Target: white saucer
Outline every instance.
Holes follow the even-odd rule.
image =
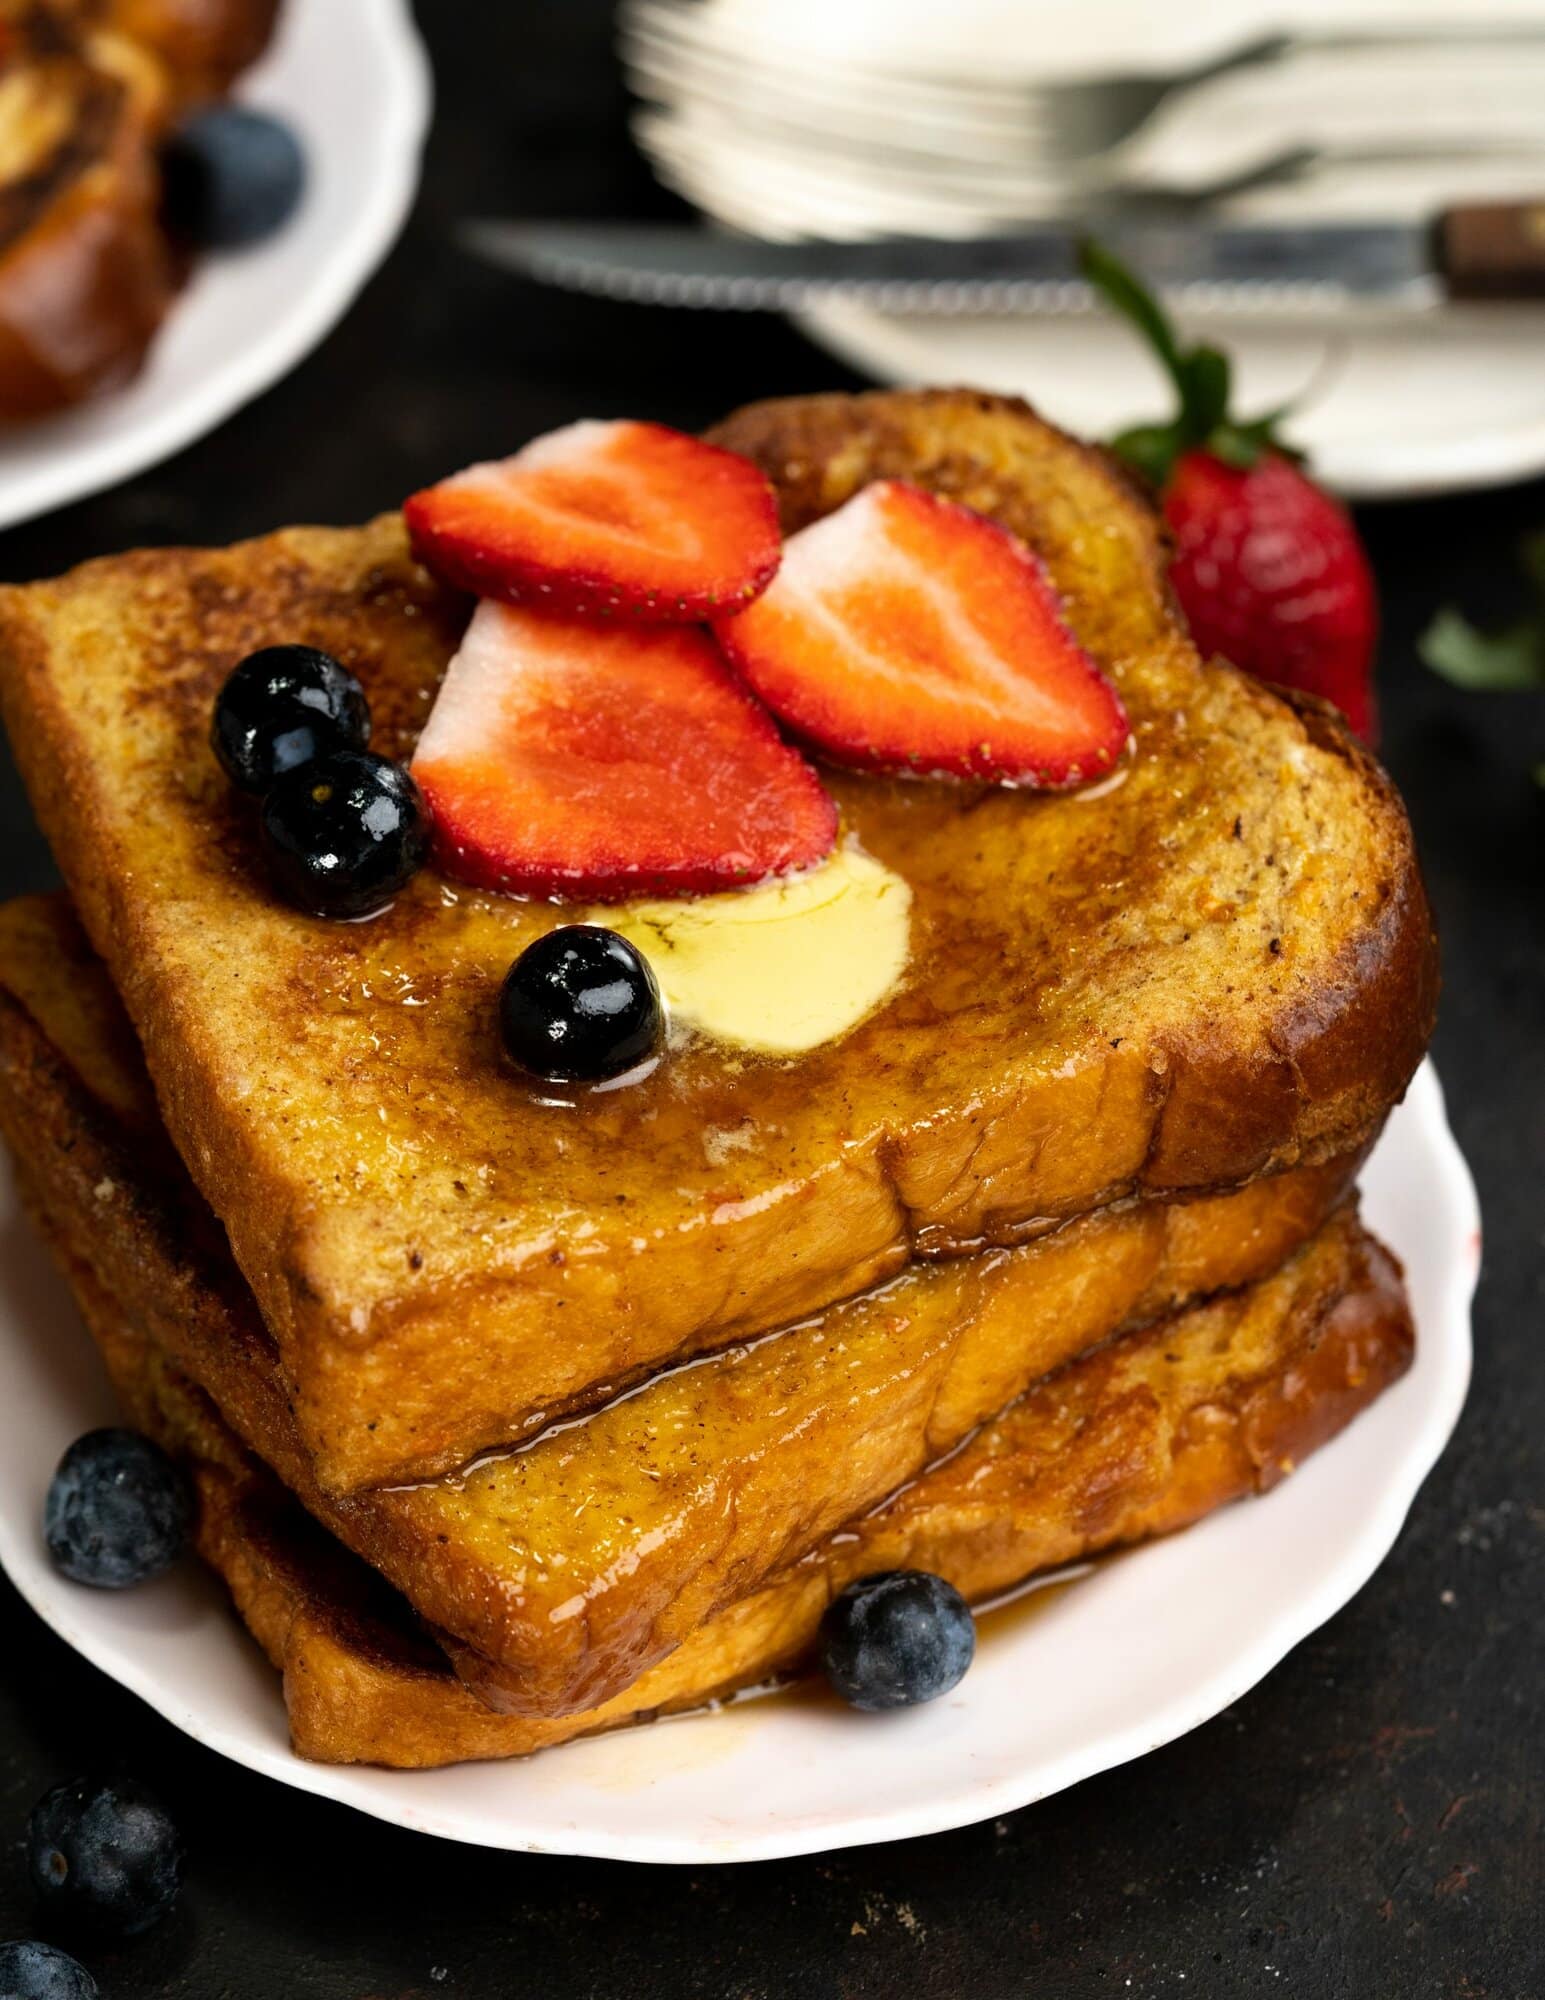
[[[0,1341],[7,1343],[7,1393],[0,1400],[0,1561],[24,1596],[60,1636],[190,1735],[248,1767],[418,1831],[493,1847],[685,1864],[765,1859],[935,1832],[1008,1812],[1172,1740],[1234,1702],[1361,1588],[1395,1540],[1414,1496],[1458,1419],[1470,1371],[1469,1305],[1480,1263],[1479,1217],[1472,1180],[1447,1125],[1437,1078],[1424,1066],[1364,1174],[1365,1216],[1405,1262],[1420,1335],[1414,1369],[1343,1435],[1270,1496],[1222,1511],[1185,1534],[1107,1562],[1046,1600],[1038,1615],[989,1625],[976,1664],[957,1692],[932,1707],[882,1719],[851,1714],[830,1703],[775,1697],[552,1750],[528,1761],[409,1774],[305,1764],[290,1753],[278,1683],[211,1583],[191,1565],[135,1593],[98,1593],[61,1580],[45,1554],[38,1525],[43,1495],[62,1448],[113,1411],[86,1335],[19,1211],[7,1170],[0,1180]]]
[[[430,108],[430,70],[405,0],[289,0],[274,47],[238,88],[242,100],[274,111],[295,126],[308,150],[309,180],[303,205],[285,228],[257,247],[202,259],[167,318],[141,374],[123,390],[56,418],[0,432],[0,527],[11,525],[116,483],[169,456],[210,430],[293,368],[336,324],[395,239],[417,187],[420,151]]]

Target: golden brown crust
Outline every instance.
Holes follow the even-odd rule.
[[[167,103],[164,78],[155,62],[115,36],[75,32],[55,7],[25,4],[4,26],[9,36],[0,113],[8,142],[24,151],[0,193],[0,423],[31,419],[115,388],[135,372],[173,297],[175,271],[158,219],[160,184],[151,142]],[[18,128],[35,134],[35,145],[18,139]]]
[[[494,995],[508,961],[556,912],[420,881],[371,926],[318,925],[279,908],[255,872],[249,820],[221,785],[205,747],[210,702],[232,660],[265,640],[307,638],[347,657],[366,681],[387,751],[409,748],[466,611],[411,563],[395,517],[354,533],[301,529],[225,552],[142,551],[0,598],[0,700],[38,814],[144,1041],[169,1130],[217,1214],[278,1342],[317,1475],[334,1491],[438,1472],[671,1362],[821,1309],[924,1257],[1009,1242],[1135,1193],[1219,1190],[1357,1147],[1404,1085],[1430,1030],[1435,950],[1407,823],[1389,787],[1338,728],[1222,666],[1203,666],[1172,619],[1154,523],[1099,456],[999,398],[933,393],[788,403],[733,419],[723,434],[766,459],[795,519],[879,470],[903,472],[993,512],[1041,549],[1081,637],[1123,689],[1138,747],[1114,789],[1062,799],[830,776],[847,821],[914,888],[914,961],[900,991],[850,1035],[787,1063],[733,1062],[708,1044],[674,1053],[645,1084],[553,1115],[512,1088],[493,1035]]]
[[[1180,616],[1168,587],[1165,531],[1123,468],[1106,452],[1087,453],[1078,468],[1048,479],[1045,464],[1062,440],[1020,399],[965,389],[941,388],[774,400],[745,407],[709,433],[713,440],[760,463],[779,491],[784,529],[790,533],[839,505],[866,482],[891,477],[914,480],[991,516],[1046,554],[1064,592],[1073,593],[1073,624],[1099,658],[1119,658],[1168,641]],[[1434,927],[1401,802],[1388,776],[1331,705],[1309,695],[1275,688],[1260,695],[1291,710],[1316,748],[1341,762],[1370,799],[1383,836],[1375,876],[1367,886],[1368,922],[1349,935],[1324,979],[1268,1025],[1263,1047],[1240,1049],[1228,1033],[1194,1035],[1177,1050],[1138,1179],[1157,1190],[1219,1183],[1222,1158],[1241,1179],[1249,1162],[1281,1157],[1287,1127],[1296,1127],[1296,1157],[1321,1157],[1332,1133],[1372,1122],[1399,1097],[1430,1039],[1439,989]]]
[[[157,1127],[143,1068],[99,961],[91,960],[61,898],[18,902],[0,911],[0,1121],[58,1240],[95,1268],[126,1312],[210,1394],[236,1430],[356,1552],[386,1571],[422,1613],[469,1644],[480,1682],[526,1713],[571,1713],[618,1692],[711,1616],[950,1450],[1041,1375],[1124,1326],[1145,1322],[1189,1298],[1263,1277],[1324,1221],[1351,1183],[1356,1157],[1280,1175],[1232,1195],[1104,1210],[1019,1250],[916,1267],[893,1284],[740,1352],[658,1380],[591,1419],[451,1485],[332,1501],[318,1487],[291,1417],[273,1347],[215,1225]]]
[[[238,1609],[281,1672],[297,1752],[327,1762],[369,1762],[409,1768],[515,1755],[689,1706],[806,1665],[820,1616],[833,1595],[855,1577],[902,1565],[933,1569],[979,1602],[1038,1572],[1185,1526],[1215,1507],[1275,1485],[1404,1372],[1412,1351],[1412,1329],[1395,1262],[1343,1211],[1274,1278],[1119,1341],[1048,1379],[951,1461],[712,1621],[619,1697],[591,1711],[550,1720],[493,1713],[442,1665],[401,1607],[382,1598],[377,1581],[318,1532],[218,1427],[210,1409],[124,1320],[116,1300],[85,1270],[73,1272],[79,1298],[130,1411],[169,1447],[191,1455],[200,1495],[199,1548],[229,1584]]]
[[[70,0],[76,11],[88,20],[103,24],[154,52],[172,76],[182,103],[223,94],[237,76],[261,56],[272,37],[281,0]]]

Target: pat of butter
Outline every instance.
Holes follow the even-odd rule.
[[[817,869],[742,891],[687,900],[639,902],[592,917],[630,939],[648,958],[671,1013],[715,1038],[772,1054],[795,1054],[843,1034],[885,999],[899,981],[908,959],[911,892],[907,883],[850,842]]]

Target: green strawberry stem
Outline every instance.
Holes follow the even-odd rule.
[[[1093,238],[1080,244],[1079,263],[1084,277],[1113,311],[1128,321],[1146,341],[1175,387],[1178,409],[1169,423],[1131,427],[1112,439],[1112,450],[1163,491],[1180,457],[1194,449],[1207,449],[1228,464],[1247,471],[1267,449],[1295,459],[1301,456],[1278,438],[1276,428],[1289,409],[1284,405],[1250,421],[1237,421],[1230,417],[1231,363],[1225,351],[1204,343],[1182,347],[1172,322],[1157,299],[1116,255]]]

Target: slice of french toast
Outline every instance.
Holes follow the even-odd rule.
[[[275,1338],[319,1481],[337,1491],[438,1473],[667,1364],[797,1318],[891,1276],[911,1258],[1016,1241],[1118,1199],[1219,1190],[1355,1149],[1403,1090],[1431,1031],[1436,952],[1408,823],[1388,780],[1326,708],[1285,698],[1193,650],[1170,606],[1156,519],[1107,461],[1012,402],[963,392],[920,392],[762,406],[720,433],[764,461],[797,519],[883,471],[953,494],[1023,535],[1042,555],[1080,639],[1121,690],[1135,744],[1113,782],[1068,797],[829,774],[847,828],[912,888],[911,961],[892,996],[846,1035],[789,1058],[748,1058],[699,1037],[634,1086],[554,1108],[517,1084],[499,1055],[495,999],[508,964],[563,912],[420,878],[372,923],[331,926],[282,907],[261,875],[250,808],[226,787],[206,745],[214,695],[236,659],[267,642],[307,641],[343,657],[365,682],[382,751],[410,751],[469,612],[412,561],[398,516],[352,531],[297,529],[223,551],[140,551],[0,596],[0,699],[19,765],[72,892],[143,1041],[170,1134],[218,1216]]]
[[[0,15],[0,422],[30,419],[115,388],[135,372],[173,297],[175,273],[158,217],[160,184],[152,143],[170,102],[165,74],[152,56],[127,37],[81,21],[50,0],[5,0]]]
[[[54,0],[86,28],[108,28],[153,53],[166,68],[180,104],[217,96],[227,90],[238,74],[258,59],[272,38],[281,0]]]
[[[130,1420],[189,1462],[199,1492],[198,1549],[229,1586],[238,1611],[282,1675],[294,1748],[309,1759],[415,1768],[518,1755],[697,1704],[808,1666],[820,1617],[835,1593],[857,1577],[896,1567],[927,1567],[980,1603],[1039,1572],[1184,1527],[1229,1501],[1271,1488],[1373,1401],[1410,1363],[1413,1333],[1396,1265],[1344,1207],[1270,1279],[1116,1341],[1047,1379],[951,1460],[697,1630],[667,1659],[609,1702],[556,1719],[496,1714],[456,1679],[401,1599],[314,1523],[237,1441],[207,1399],[127,1317],[121,1300],[83,1263],[65,1265]]]
[[[619,1692],[710,1618],[949,1452],[1041,1376],[1126,1327],[1148,1322],[1185,1301],[1264,1277],[1323,1223],[1350,1187],[1357,1156],[1287,1171],[1226,1195],[1106,1208],[1020,1248],[914,1266],[888,1285],[788,1330],[659,1377],[597,1413],[452,1479],[338,1500],[320,1490],[290,1416],[273,1346],[222,1239],[160,1128],[148,1079],[110,983],[59,897],[0,908],[0,1126],[68,1253],[90,1263],[136,1323],[207,1392],[235,1430],[351,1548],[378,1566],[437,1627],[464,1677],[505,1710],[552,1715],[580,1711]]]

